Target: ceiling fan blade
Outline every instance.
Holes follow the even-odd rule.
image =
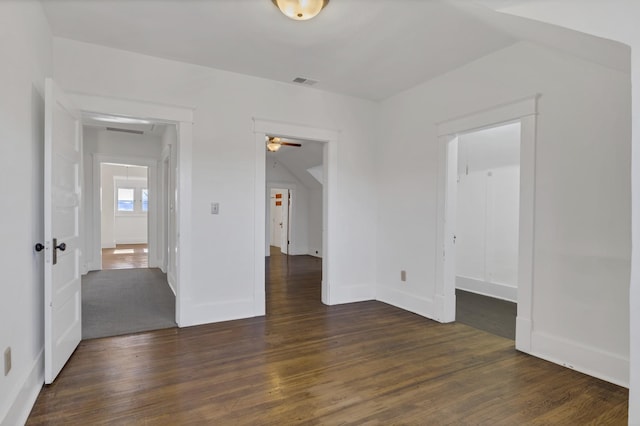
[[[279,143],[282,145],[293,146],[297,147],[301,147],[302,145],[299,143],[282,142]]]

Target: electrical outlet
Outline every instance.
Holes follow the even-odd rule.
[[[405,270],[401,270],[400,273],[400,277],[402,282],[406,282],[406,272]]]
[[[4,374],[6,377],[9,373],[11,369],[12,365],[11,351],[11,347],[7,347],[5,351],[4,352]]]

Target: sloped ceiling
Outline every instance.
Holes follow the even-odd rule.
[[[286,18],[269,0],[142,0],[134,1],[112,0],[41,0],[55,36],[72,39],[289,83],[298,75],[318,81],[317,88],[374,100],[383,99],[518,41],[514,37],[443,1],[393,0],[334,0],[316,19],[300,22]]]
[[[374,100],[381,100],[519,41],[531,41],[569,53],[628,73],[630,58],[628,48],[619,44],[554,26],[502,13],[493,10],[537,0],[334,0],[314,20],[301,22],[288,19],[268,0],[41,0],[54,35],[62,37],[289,83],[297,76],[318,80],[316,88]]]
[[[322,185],[306,170],[313,167],[323,164],[323,143],[304,141],[296,141],[303,145],[300,147],[295,147],[283,146],[277,153],[267,152],[267,165],[276,161],[291,173],[308,189],[313,190],[322,188]]]

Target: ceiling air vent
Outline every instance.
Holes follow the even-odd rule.
[[[295,83],[302,84],[310,86],[312,86],[319,82],[317,81],[301,77],[297,77],[293,79],[294,84]]]
[[[122,132],[126,133],[137,134],[141,135],[144,134],[144,131],[140,130],[135,130],[118,128],[108,127],[105,129],[108,131]]]

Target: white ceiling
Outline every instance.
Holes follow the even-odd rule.
[[[383,99],[515,42],[516,38],[443,1],[433,0],[332,0],[315,20],[301,22],[288,19],[268,0],[42,0],[54,35],[107,46],[285,82],[299,76],[319,81],[316,88],[376,100]]]

